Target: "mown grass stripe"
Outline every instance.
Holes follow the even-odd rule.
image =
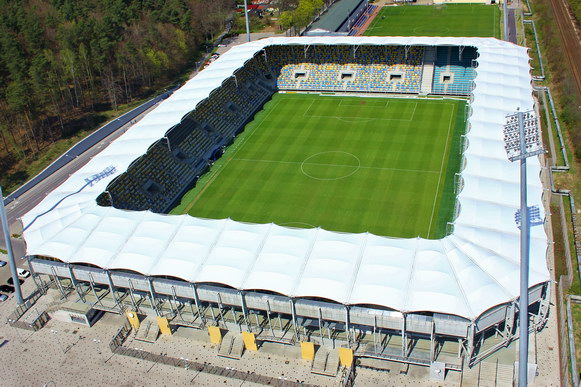
[[[211,170],[172,212],[210,218],[225,218],[256,223],[301,224],[319,226],[329,230],[349,232],[370,232],[378,235],[439,238],[443,236],[454,209],[453,176],[459,168],[459,156],[454,153],[460,142],[459,137],[463,132],[463,117],[464,101],[440,100],[415,100],[413,105],[397,99],[390,99],[277,94],[246,128]],[[302,115],[309,107],[331,117],[337,110],[359,105],[363,100],[365,108],[358,111],[362,119],[348,121]],[[400,114],[413,114],[411,121],[383,120],[369,121],[370,117],[385,117],[394,112],[385,112],[389,104],[407,109]],[[444,154],[447,147],[455,156],[449,160]],[[359,165],[354,173],[354,165]]]

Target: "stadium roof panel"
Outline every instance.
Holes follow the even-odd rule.
[[[518,165],[506,160],[502,135],[504,116],[518,109],[527,110],[533,107],[527,49],[491,38],[367,37],[301,37],[297,38],[270,38],[244,44],[233,48],[178,90],[49,195],[22,219],[26,226],[42,213],[24,233],[29,255],[51,256],[70,263],[87,263],[107,269],[128,269],[152,276],[171,276],[194,282],[220,283],[244,290],[264,289],[293,297],[320,297],[347,304],[373,304],[404,312],[427,311],[451,314],[473,319],[492,307],[518,298],[519,233],[513,217],[518,205]],[[466,168],[463,173],[465,188],[458,196],[461,212],[455,222],[453,234],[441,240],[398,239],[367,234],[344,234],[319,229],[299,230],[270,224],[260,225],[218,220],[127,211],[97,205],[95,199],[115,177],[126,171],[129,165],[142,154],[248,60],[267,46],[284,44],[409,45],[437,45],[476,46],[479,55],[469,121],[471,129],[467,135]],[[546,262],[547,238],[543,227],[533,227],[531,234],[531,286],[550,280]],[[528,178],[529,205],[543,208],[539,160],[529,159]],[[113,164],[117,172],[78,192],[87,178]]]

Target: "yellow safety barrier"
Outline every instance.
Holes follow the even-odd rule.
[[[313,360],[315,354],[314,343],[310,342],[301,342],[301,349],[302,359],[307,360]]]
[[[220,344],[222,340],[222,334],[220,328],[216,326],[208,326],[208,330],[210,338],[210,342],[213,344]]]
[[[138,329],[139,331],[140,323],[139,318],[136,312],[132,311],[127,311],[126,314],[126,316],[133,330],[137,331]]]
[[[172,335],[172,331],[167,318],[159,316],[157,318],[157,323],[159,327],[161,334],[166,335]]]
[[[347,367],[351,367],[351,366],[353,362],[353,350],[349,348],[339,348],[339,357],[341,365]]]
[[[258,350],[254,333],[247,332],[243,331],[242,334],[243,341],[246,349],[252,351],[256,351]]]

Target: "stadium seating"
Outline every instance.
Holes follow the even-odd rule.
[[[127,171],[112,182],[106,187],[114,207],[135,210],[150,210],[154,212],[167,212],[205,169],[215,150],[227,145],[275,91],[274,79],[262,55],[250,60],[246,66],[239,70],[209,97],[198,104],[196,108],[177,125],[171,128],[163,139],[151,146],[145,154],[130,165]],[[99,203],[107,205],[105,200]]]
[[[461,59],[459,53],[459,47],[437,47],[436,60],[434,70],[432,93],[437,94],[470,95],[472,88],[473,80],[475,76],[475,71],[472,65],[473,60],[476,59],[476,49],[472,47],[468,47],[464,48]]]
[[[369,17],[375,12],[378,7],[374,5],[370,4],[369,4],[366,10],[361,15],[354,24],[351,28],[349,32],[349,36],[353,36],[357,35],[360,31],[360,30],[365,24]]]
[[[277,83],[278,89],[295,90],[341,91],[364,92],[403,93],[419,93],[421,80],[423,51],[423,47],[412,47],[407,54],[405,48],[400,46],[385,47],[361,46],[355,48],[347,46],[312,46],[301,53],[294,47],[278,48],[277,56],[282,63],[273,61],[273,70],[279,73]],[[301,57],[305,59],[300,62]]]
[[[165,136],[150,147],[146,153],[131,164],[126,172],[111,182],[107,188],[108,195],[100,195],[99,205],[112,205],[118,208],[159,212],[167,212],[193,184],[223,147],[230,144],[235,137],[261,108],[276,90],[337,91],[383,93],[419,93],[421,84],[424,53],[424,47],[383,46],[365,45],[357,46],[335,45],[280,45],[268,47],[250,60],[227,79],[178,124],[168,130]],[[438,47],[434,67],[433,92],[437,94],[469,95],[475,73],[471,63],[476,57],[476,50],[466,46],[460,59],[458,47]]]

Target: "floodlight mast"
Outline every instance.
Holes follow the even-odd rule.
[[[21,306],[24,302],[21,291],[19,279],[18,277],[16,263],[14,257],[10,236],[9,225],[7,219],[4,203],[4,199],[1,187],[0,188],[0,215],[6,247],[13,285],[15,290],[16,303]]]
[[[246,28],[247,42],[250,42],[251,40],[250,36],[249,19],[248,13],[247,0],[244,0],[244,8],[245,18]]]
[[[520,270],[519,326],[519,387],[527,387],[528,367],[528,309],[529,299],[528,294],[529,272],[529,258],[530,236],[529,214],[527,202],[527,189],[526,158],[544,153],[540,140],[540,135],[535,116],[532,111],[522,112],[517,110],[516,114],[507,116],[507,122],[504,129],[505,148],[510,161],[520,160],[520,208],[520,245],[521,249]]]

